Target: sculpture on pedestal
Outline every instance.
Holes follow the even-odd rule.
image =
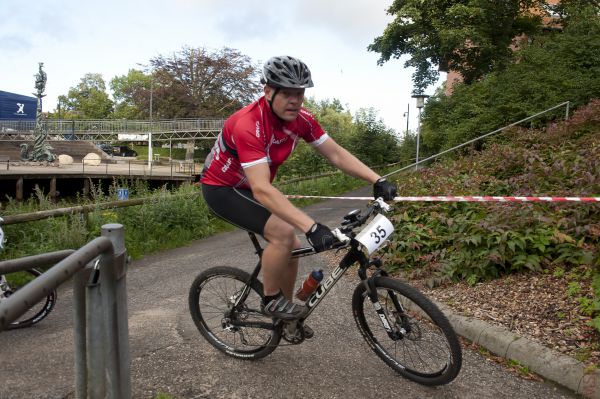
[[[33,161],[46,161],[51,162],[56,159],[56,155],[52,153],[52,147],[45,143],[47,136],[47,131],[44,130],[42,124],[42,99],[45,95],[44,92],[48,75],[43,70],[43,63],[39,62],[39,70],[35,77],[36,78],[35,87],[37,89],[37,93],[33,93],[37,98],[36,122],[34,132],[34,145],[33,150],[29,153],[27,144],[21,144],[21,156],[22,160]]]

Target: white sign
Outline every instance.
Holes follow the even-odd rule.
[[[149,134],[118,134],[118,140],[121,141],[148,141],[149,137]]]
[[[377,249],[382,246],[384,242],[388,240],[389,236],[393,233],[394,229],[392,223],[386,217],[381,214],[377,214],[371,221],[356,237],[356,240],[360,242],[367,250],[370,255],[372,253]]]

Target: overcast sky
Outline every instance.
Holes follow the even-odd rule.
[[[159,55],[170,55],[185,46],[218,49],[226,46],[238,50],[261,64],[273,55],[292,55],[301,59],[311,68],[315,88],[307,89],[307,95],[322,99],[338,99],[354,113],[358,108],[373,107],[388,126],[399,132],[405,130],[407,120],[402,116],[410,103],[410,129],[416,129],[416,110],[412,92],[411,70],[403,68],[404,60],[392,60],[381,66],[377,65],[378,54],[365,50],[375,37],[381,35],[391,17],[384,12],[393,0],[246,0],[242,1],[192,0],[106,0],[93,2],[85,0],[38,0],[26,3],[10,0],[0,0],[0,90],[30,95],[34,92],[34,76],[37,72],[38,62],[43,62],[48,78],[43,111],[56,110],[58,96],[65,94],[87,73],[100,73],[107,84],[114,76],[121,75]],[[425,92],[432,95],[435,88],[431,87]]]

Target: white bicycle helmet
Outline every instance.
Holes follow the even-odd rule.
[[[261,79],[261,83],[276,88],[308,88],[314,86],[311,78],[311,74],[309,69],[305,63],[298,59],[290,56],[276,56],[271,58],[265,63]]]

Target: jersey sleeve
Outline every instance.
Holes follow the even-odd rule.
[[[307,143],[314,147],[319,146],[329,138],[327,134],[309,111],[303,108],[302,108],[298,117],[301,118],[305,125],[305,130],[304,128],[301,136]]]
[[[239,122],[233,127],[231,137],[238,154],[238,158],[242,167],[245,168],[253,166],[262,163],[267,163],[268,159],[266,149],[264,133],[258,128],[259,124],[259,121],[245,120],[247,121]]]

